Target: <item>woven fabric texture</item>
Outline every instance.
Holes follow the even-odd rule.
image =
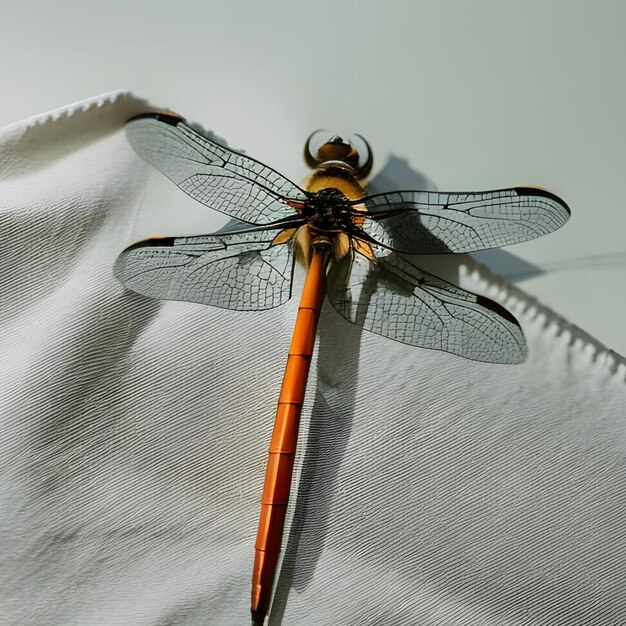
[[[113,94],[8,127],[0,135],[0,446],[0,623],[9,626],[228,626],[248,623],[251,566],[267,447],[297,301],[260,313],[233,312],[187,303],[155,301],[124,290],[110,272],[117,254],[131,242],[138,218],[150,230],[141,199],[156,179],[124,140],[123,120],[150,107],[128,94]],[[463,256],[462,284],[504,303],[521,322],[529,344],[529,358],[523,365],[507,366],[471,362],[448,354],[415,348],[358,330],[325,306],[310,378],[289,527],[270,625],[305,626],[537,626],[626,625],[626,361]]]

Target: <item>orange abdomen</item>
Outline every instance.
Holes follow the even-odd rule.
[[[313,249],[309,269],[302,293],[277,408],[273,433],[271,440],[255,548],[255,558],[253,572],[251,607],[252,616],[254,624],[262,624],[270,604],[274,577],[281,547],[286,510],[289,498],[300,418],[319,317],[325,295],[327,253]]]

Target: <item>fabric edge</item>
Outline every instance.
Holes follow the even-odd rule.
[[[571,336],[568,342],[569,348],[581,354],[585,353],[591,360],[594,367],[599,367],[611,376],[626,382],[626,357],[611,349],[591,335],[542,303],[537,299],[511,284],[495,274],[487,267],[477,262],[471,265],[466,262],[459,265],[460,280],[471,279],[487,294],[511,310],[519,317],[529,322],[541,321],[544,328],[553,327],[555,337],[567,333]]]

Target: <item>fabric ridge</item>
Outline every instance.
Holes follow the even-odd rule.
[[[169,234],[155,216],[179,212],[179,189],[159,179],[126,143],[123,126],[127,117],[157,108],[127,92],[113,92],[0,130],[0,218],[4,244],[0,252],[0,396],[2,488],[0,492],[0,621],[5,625],[91,626],[235,625],[247,622],[254,541],[267,449],[298,298],[267,312],[238,312],[181,302],[160,302],[126,291],[112,276],[113,261],[128,244],[147,236]],[[463,254],[450,261],[462,287],[482,293],[506,306],[521,323],[529,346],[528,361],[514,367],[482,363],[401,344],[353,327],[327,305],[323,311],[310,375],[288,534],[269,625],[565,626],[626,624],[624,525],[626,521],[626,360]]]

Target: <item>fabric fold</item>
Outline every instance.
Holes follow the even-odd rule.
[[[0,293],[0,460],[2,471],[0,522],[2,624],[11,625],[235,625],[247,622],[254,540],[267,448],[297,300],[264,312],[236,312],[189,303],[155,301],[125,290],[114,279],[111,266],[124,247],[163,228],[156,216],[178,210],[179,190],[157,179],[127,144],[122,127],[127,117],[156,108],[126,92],[115,92],[10,126],[0,133]],[[328,305],[323,312],[307,396],[289,530],[270,624],[319,624],[553,626],[626,624],[625,577],[626,360],[465,256],[424,260],[424,270],[447,279],[460,273],[460,284],[504,304],[520,321],[530,349],[526,363],[508,366],[476,362],[395,342],[352,326]],[[208,215],[196,224],[198,236],[213,231]]]

